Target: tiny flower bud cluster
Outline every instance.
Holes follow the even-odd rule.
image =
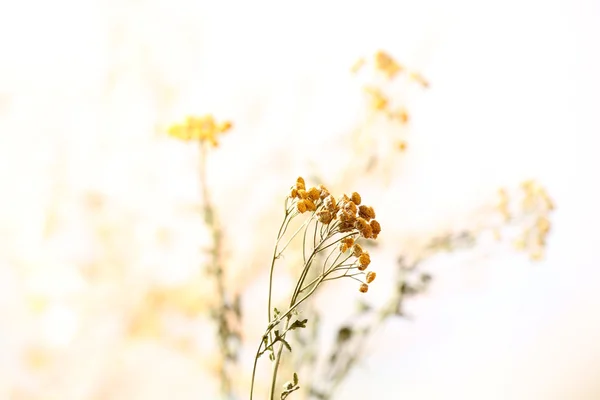
[[[290,191],[289,198],[293,200],[296,211],[301,214],[309,212],[313,212],[319,223],[328,227],[332,232],[346,234],[343,238],[339,240],[338,248],[341,253],[351,252],[350,257],[355,257],[354,267],[360,271],[365,271],[371,262],[370,254],[366,251],[356,242],[358,238],[371,239],[376,239],[381,231],[381,225],[376,219],[376,214],[373,207],[362,204],[362,199],[360,193],[354,192],[349,196],[344,194],[339,200],[335,199],[324,185],[307,188],[305,180],[299,176]],[[375,279],[376,274],[370,271],[366,276],[367,283],[363,283],[360,288],[360,292],[367,292],[369,284]]]
[[[228,121],[217,123],[212,115],[206,115],[201,117],[189,116],[181,123],[172,125],[168,130],[168,134],[175,138],[186,141],[192,141],[208,142],[214,147],[218,146],[217,136],[228,131],[232,128],[232,123]]]

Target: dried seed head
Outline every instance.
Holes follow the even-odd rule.
[[[297,191],[299,199],[308,199],[308,192],[306,190],[302,189],[298,189]]]
[[[370,224],[372,231],[373,237],[375,240],[381,231],[381,227],[378,221],[374,220],[372,220],[371,219]]]
[[[325,210],[321,210],[320,212],[319,210],[318,216],[319,222],[321,222],[323,224],[328,224],[333,220],[333,216],[329,211]]]
[[[299,200],[296,206],[297,206],[297,210],[301,213],[303,213],[307,211],[307,206],[305,202],[305,200]]]
[[[369,271],[366,276],[366,282],[369,283],[373,282],[374,281],[376,277],[376,273],[372,271]]]
[[[371,219],[375,218],[375,212],[373,208],[369,206],[361,205],[359,208],[359,216],[367,220],[368,221]]]
[[[372,229],[370,225],[368,225],[364,227],[364,229],[360,231],[360,234],[365,238],[369,239],[374,238]]]
[[[314,187],[311,187],[308,191],[308,197],[314,202],[315,202],[320,199],[320,190]]]
[[[302,177],[298,177],[296,183],[296,187],[297,189],[301,189],[305,190],[305,182],[303,178]]]
[[[369,226],[370,227],[368,222],[363,218],[360,218],[360,217],[356,219],[355,225],[356,229],[362,232],[367,227]]]
[[[348,237],[343,239],[342,238],[342,243],[346,244],[349,248],[353,246],[354,242],[354,238],[350,237]]]
[[[340,252],[345,253],[348,249],[348,248],[347,244],[346,244],[342,242],[340,245],[339,250],[340,248]]]
[[[362,283],[359,288],[359,291],[362,293],[367,293],[368,291],[368,284],[364,283]]]
[[[304,199],[304,201],[306,205],[306,207],[308,211],[316,211],[316,206],[313,201],[309,198]]]
[[[354,230],[354,223],[351,221],[342,221],[339,226],[338,228],[341,233],[349,232],[353,230]]]
[[[357,243],[353,245],[353,256],[358,257],[363,253],[363,250],[361,246]]]
[[[298,196],[298,192],[296,188],[292,188],[289,195],[290,198],[294,198]]]
[[[330,213],[335,214],[337,213],[338,209],[335,198],[331,195],[328,195],[324,200],[324,205],[325,207]]]
[[[344,208],[345,210],[354,215],[356,215],[358,209],[356,204],[352,201],[348,201],[350,202],[345,203]]]
[[[330,195],[330,194],[328,190],[325,186],[321,184],[318,188],[320,191],[320,198],[323,199],[324,199]]]
[[[352,202],[356,205],[360,205],[361,201],[361,197],[359,193],[355,192],[353,192],[351,196],[351,198]]]
[[[339,202],[339,205],[342,207],[351,200],[350,199],[346,194],[343,194],[343,195]]]
[[[359,265],[358,269],[362,271],[363,271],[367,268],[371,261],[369,253],[365,251],[359,256],[358,261]]]
[[[336,214],[340,221],[349,223],[350,224],[354,224],[355,219],[356,221],[356,216],[345,209],[340,209]]]

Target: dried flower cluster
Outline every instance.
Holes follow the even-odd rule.
[[[371,109],[376,112],[384,114],[389,120],[398,122],[402,125],[406,125],[409,121],[410,117],[406,107],[402,106],[394,106],[390,96],[386,94],[382,86],[377,86],[368,85],[363,88],[369,99]],[[386,76],[390,82],[403,75],[408,81],[417,83],[424,88],[428,88],[430,83],[420,74],[414,71],[409,71],[386,52],[380,50],[376,52],[373,58],[374,67],[376,71]],[[365,59],[361,57],[351,70],[353,73],[357,73],[366,63]],[[396,146],[400,151],[406,150],[407,146],[406,140],[401,139],[397,141]]]
[[[258,358],[267,351],[274,362],[273,375],[269,399],[274,399],[279,363],[283,348],[292,349],[286,339],[287,332],[299,328],[305,328],[307,320],[292,320],[292,316],[296,314],[298,306],[312,296],[320,285],[327,281],[345,278],[349,278],[359,282],[359,291],[364,294],[369,290],[369,286],[375,279],[376,273],[372,271],[365,272],[371,262],[370,254],[358,242],[363,239],[375,240],[382,231],[373,207],[362,204],[361,194],[354,192],[349,196],[344,194],[337,201],[325,186],[307,187],[305,180],[300,176],[291,188],[286,199],[286,213],[276,243],[270,271],[268,303],[268,325],[256,354],[251,389],[251,400],[254,390],[254,380]],[[303,264],[294,290],[290,298],[287,311],[281,312],[271,307],[274,264],[291,242],[299,235],[303,237]],[[280,250],[280,245],[292,220],[301,215],[307,216],[301,226],[287,240]],[[281,394],[281,399],[299,388],[297,377],[294,373],[294,381],[284,385],[284,390]],[[273,347],[278,343],[278,351]]]
[[[551,223],[549,217],[550,213],[554,210],[554,204],[547,192],[541,185],[531,179],[522,183],[520,187],[521,191],[521,195],[519,211],[526,219],[524,229],[515,243],[516,249],[527,251],[532,260],[540,260],[543,256],[548,234],[551,228]]]
[[[181,123],[172,125],[168,130],[168,134],[172,137],[186,141],[197,141],[210,143],[214,147],[218,146],[218,135],[222,134],[230,130],[232,126],[232,122],[226,121],[221,123],[217,123],[212,115],[209,114],[201,117],[189,116]]]

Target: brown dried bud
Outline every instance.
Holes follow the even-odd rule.
[[[360,205],[361,201],[361,197],[359,193],[355,192],[353,192],[351,196],[351,198],[352,202],[356,204],[356,205]]]
[[[363,237],[368,239],[370,238],[374,238],[372,229],[370,225],[368,223],[360,232]]]
[[[305,182],[303,178],[302,177],[298,177],[296,183],[296,187],[297,189],[301,189],[305,190]]]
[[[339,226],[339,232],[343,233],[352,231],[353,229],[354,231],[354,223],[350,221],[342,221]]]
[[[342,238],[342,243],[346,244],[349,248],[353,246],[354,242],[354,238],[350,237],[348,237],[343,239]]]
[[[350,202],[345,203],[344,208],[346,210],[354,215],[356,215],[357,211],[357,205],[352,201],[348,201]]]
[[[368,222],[363,218],[360,218],[360,217],[356,219],[355,225],[356,229],[357,229],[362,232],[365,228],[369,226],[370,227]]]
[[[353,256],[358,257],[363,253],[363,250],[361,246],[357,243],[353,245]]]
[[[368,291],[368,284],[364,283],[362,283],[359,288],[359,291],[362,293],[367,293]]]
[[[349,222],[347,223],[353,224],[356,219],[355,215],[349,212],[345,209],[340,209],[337,213],[337,217],[340,221],[345,222]]]
[[[290,198],[294,198],[297,197],[298,193],[298,192],[296,188],[292,188],[289,195]]]
[[[320,192],[318,188],[313,187],[308,190],[308,197],[314,202],[316,202],[320,197]]]
[[[307,210],[310,211],[316,211],[316,206],[313,201],[309,198],[305,198],[304,201],[306,205]]]
[[[321,184],[318,188],[320,191],[320,198],[322,199],[324,199],[331,194],[329,192],[328,190],[325,186]]]
[[[298,197],[301,199],[308,199],[308,192],[306,190],[302,189],[298,189],[297,191],[298,193]]]
[[[337,207],[335,198],[331,195],[328,195],[324,200],[324,205],[327,210],[333,214],[337,213]]]
[[[371,261],[369,253],[365,251],[359,256],[358,261],[359,265],[358,269],[362,271],[366,269],[370,263]]]
[[[368,221],[371,219],[375,218],[375,213],[372,207],[363,205],[362,204],[359,208],[359,216],[367,220]]]
[[[371,229],[372,227],[373,238],[377,238],[378,235],[381,231],[381,227],[378,221],[374,220],[371,220],[370,223]]]
[[[372,271],[371,271],[367,273],[366,278],[366,282],[369,283],[373,282],[374,281],[376,277],[376,273]]]
[[[305,202],[305,200],[299,200],[297,204],[297,210],[301,213],[303,213],[307,211],[307,206]]]
[[[339,248],[342,253],[346,252],[348,250],[348,246],[345,243],[341,243]]]
[[[333,220],[333,216],[329,211],[325,210],[322,210],[318,212],[318,216],[319,222],[321,222],[323,224],[328,224]]]

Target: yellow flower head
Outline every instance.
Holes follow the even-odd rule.
[[[232,123],[227,121],[217,124],[212,115],[206,115],[201,117],[189,116],[181,123],[172,125],[167,131],[169,135],[180,140],[191,141],[191,140],[203,142],[208,142],[215,147],[218,146],[217,136],[228,131],[232,128]]]

